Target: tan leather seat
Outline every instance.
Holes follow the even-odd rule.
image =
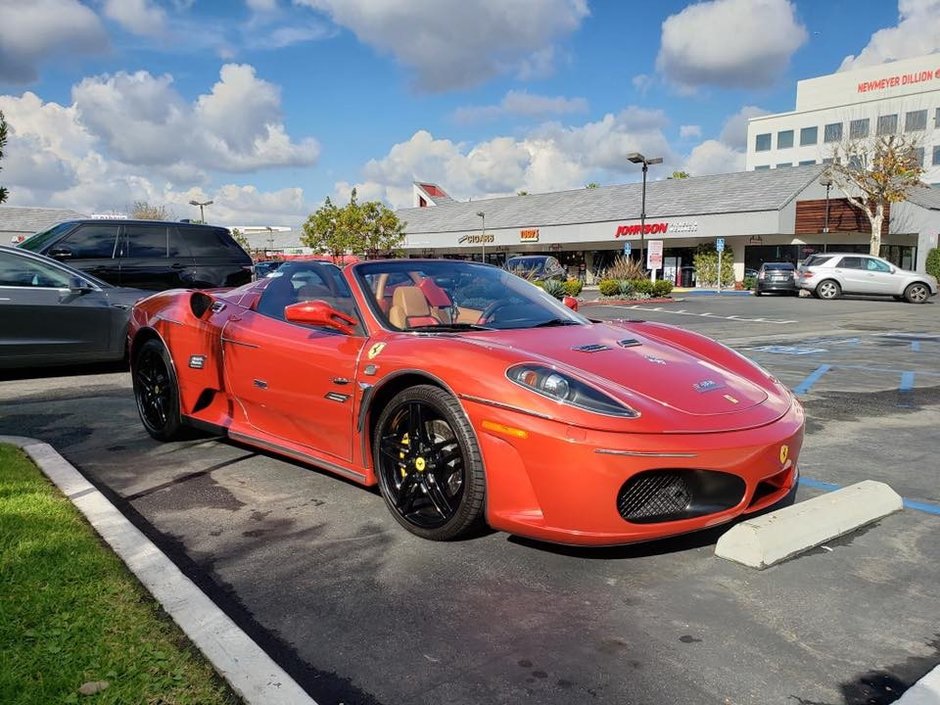
[[[416,286],[399,286],[394,290],[392,306],[389,311],[389,321],[395,328],[404,329],[412,326],[429,325],[437,325],[441,322],[433,313],[422,291]]]

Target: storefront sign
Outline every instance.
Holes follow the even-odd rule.
[[[658,222],[641,224],[621,225],[617,226],[615,234],[615,238],[641,234],[641,227],[643,235],[651,235],[669,233],[673,234],[698,232],[698,223],[695,221],[679,221],[677,222]]]
[[[486,244],[493,243],[496,237],[492,234],[467,234],[459,237],[457,241],[458,244]]]
[[[520,231],[520,242],[526,243],[539,241],[539,229],[524,229]]]

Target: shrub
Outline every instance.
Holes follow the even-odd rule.
[[[604,277],[609,279],[626,280],[642,279],[646,276],[646,272],[637,261],[623,255],[616,257],[613,264],[605,271]]]
[[[541,283],[545,292],[557,299],[561,300],[567,294],[567,290],[565,284],[556,280],[547,280]]]
[[[599,281],[599,287],[600,295],[608,297],[618,295],[620,290],[620,281],[613,279],[606,278]]]
[[[565,288],[568,295],[577,297],[582,291],[583,285],[580,279],[573,279],[568,279],[565,283]]]
[[[634,292],[633,282],[629,280],[618,280],[618,291],[619,295],[627,297],[632,296]]]
[[[709,250],[706,245],[706,248],[701,248],[694,256],[693,261],[696,268],[697,285],[707,287],[716,286],[718,282],[718,254],[711,245]],[[733,269],[734,261],[733,250],[725,249],[722,255],[722,263],[721,282],[722,286],[732,286],[734,282],[734,273]]]
[[[935,277],[940,278],[940,248],[932,248],[928,252],[925,266],[927,273]]]
[[[652,294],[656,297],[664,297],[669,295],[673,288],[673,282],[668,280],[659,280],[653,283],[653,289]]]
[[[753,276],[749,276],[744,278],[743,283],[743,288],[747,290],[753,290],[756,285],[757,278]]]
[[[648,296],[652,294],[654,284],[650,279],[644,278],[639,278],[631,281],[634,291],[639,294],[644,294]]]

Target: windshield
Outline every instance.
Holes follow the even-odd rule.
[[[64,222],[56,225],[44,231],[37,232],[22,242],[17,245],[21,248],[35,252],[40,252],[44,248],[46,244],[57,238],[60,234],[70,229],[75,224],[71,222]]]
[[[511,273],[492,266],[453,260],[394,260],[355,264],[355,274],[375,314],[390,328],[409,331],[450,332],[457,330],[521,329],[552,325],[577,325],[589,322],[536,286]]]

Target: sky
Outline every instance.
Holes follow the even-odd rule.
[[[299,225],[329,197],[342,204],[355,187],[361,200],[380,200],[395,208],[412,206],[412,181],[431,181],[461,200],[581,188],[592,181],[604,185],[638,180],[640,172],[624,156],[635,151],[665,160],[650,170],[650,178],[665,178],[677,169],[697,175],[743,170],[747,117],[794,109],[796,80],[940,51],[940,0],[657,0],[63,0],[0,0],[0,107],[10,127],[0,180],[11,192],[7,205],[72,208],[87,213],[126,212],[135,200],[166,206],[174,218],[199,217],[189,202],[212,200],[205,219],[227,225]]]

